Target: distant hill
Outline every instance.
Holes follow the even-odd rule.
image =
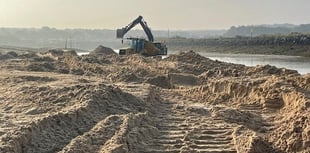
[[[0,28],[0,46],[17,46],[35,48],[64,48],[66,43],[68,48],[77,48],[89,50],[92,50],[100,45],[107,46],[116,49],[127,46],[128,42],[121,43],[122,40],[116,39],[116,31],[107,29],[58,29],[47,27],[43,27],[41,28]],[[166,40],[167,37],[172,38],[188,38],[199,39],[212,38],[229,37],[244,36],[249,37],[253,36],[287,34],[294,32],[301,33],[310,33],[310,24],[297,25],[289,24],[274,24],[270,25],[265,24],[265,25],[235,26],[233,26],[227,30],[167,30],[152,30],[155,39],[160,40]],[[132,30],[124,37],[139,37],[146,38],[144,31],[135,29],[137,30]]]
[[[86,29],[66,29],[62,30],[53,28],[45,27],[40,28],[0,28],[0,45],[12,46],[35,47],[42,48],[40,47],[59,48],[64,48],[67,40],[67,47],[70,47],[86,49],[92,49],[102,44],[116,45],[118,43],[115,39],[115,30],[108,30]]]
[[[246,36],[254,36],[267,35],[286,34],[297,32],[298,33],[310,33],[310,24],[295,25],[291,24],[275,24],[271,25],[257,25],[241,26],[235,27],[237,26],[233,26],[223,35],[227,37]]]
[[[112,48],[119,48],[127,45],[127,43],[121,44],[121,40],[116,39],[116,34],[115,30],[103,29],[58,29],[47,27],[40,28],[0,28],[0,46],[16,46],[44,48],[64,48],[67,40],[67,47],[79,48],[84,49],[93,49],[100,45],[108,46]],[[153,34],[155,38],[179,37],[192,38],[209,38],[222,36],[227,30],[194,30],[190,31],[172,30],[152,30]],[[129,37],[142,37],[146,38],[144,31],[140,30],[133,30],[124,36]]]

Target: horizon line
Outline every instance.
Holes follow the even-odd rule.
[[[309,25],[310,23],[297,24],[289,23],[271,23],[269,24],[255,24],[239,25],[235,25],[228,27],[230,28],[208,29],[199,29],[201,28],[193,29],[173,29],[169,28],[163,29],[154,29],[150,28],[154,31],[191,31],[213,31],[228,30],[232,27],[250,26],[259,26],[278,25],[283,25],[287,24],[295,26],[305,25]],[[0,26],[0,28],[15,29],[41,29],[46,28],[60,30],[115,30],[119,28],[114,29],[110,28],[92,28],[80,27],[68,28],[64,28],[48,26],[44,25],[45,26],[22,27],[20,26]],[[141,29],[132,29],[132,31],[135,30],[143,30]],[[278,26],[280,27],[282,26]]]

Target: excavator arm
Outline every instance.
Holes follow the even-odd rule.
[[[147,36],[149,41],[152,42],[154,41],[154,38],[150,28],[148,27],[146,22],[144,21],[142,16],[140,16],[132,22],[130,24],[123,28],[119,29],[117,29],[117,38],[123,38],[126,33],[128,32],[134,27],[138,24],[139,24],[139,22],[142,27]]]

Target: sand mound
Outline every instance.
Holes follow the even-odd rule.
[[[258,114],[247,111],[241,111],[236,109],[218,108],[213,108],[212,113],[212,115],[217,116],[215,117],[221,118],[227,122],[235,123],[243,126],[254,131],[258,131],[262,129],[260,128],[264,128],[265,120]]]
[[[246,74],[249,75],[253,75],[262,74],[267,75],[265,74],[274,75],[284,75],[297,74],[299,73],[295,70],[291,70],[283,68],[278,68],[274,66],[268,65],[260,65],[253,67],[249,67],[247,70]]]
[[[165,59],[165,60],[170,61],[177,61],[181,62],[188,63],[196,64],[201,63],[207,60],[208,61],[209,61],[211,60],[198,54],[193,51],[189,51],[187,52],[179,52],[179,53],[174,55],[170,55],[166,58]]]
[[[153,85],[163,88],[172,88],[172,84],[171,86],[169,79],[168,80],[168,76],[158,76],[160,75],[153,77],[147,79],[146,82]]]
[[[198,78],[194,75],[190,74],[174,73],[169,73],[168,76],[169,81],[171,86],[174,87],[179,87],[177,86],[185,87],[183,86],[188,87],[199,85],[198,84]]]
[[[106,77],[113,82],[139,82],[143,81],[139,78],[133,73],[124,71],[119,71],[121,72],[115,73],[110,74]]]
[[[280,150],[272,147],[272,145],[263,138],[256,133],[242,126],[236,128],[233,134],[235,143],[236,145],[236,149],[238,152],[247,153],[282,153],[284,152]]]
[[[3,60],[10,59],[18,57],[18,54],[12,51],[8,52],[4,54],[0,54],[0,60]]]
[[[39,58],[38,54],[33,52],[28,52],[30,53],[24,53],[19,55],[19,58],[24,59],[29,59],[27,60],[32,59]]]
[[[13,57],[17,57],[19,55],[15,52],[11,51],[6,53],[8,55],[9,55]]]
[[[71,141],[74,143],[79,138],[73,139],[75,137],[88,131],[91,133],[96,131],[105,136],[106,140],[107,141],[114,136],[114,131],[121,131],[121,129],[127,127],[127,119],[121,119],[132,115],[123,115],[118,122],[117,119],[117,115],[113,118],[113,114],[118,114],[137,113],[140,111],[144,110],[145,103],[139,99],[129,94],[122,92],[119,88],[108,87],[104,85],[78,85],[73,87],[67,87],[58,89],[54,89],[50,87],[42,87],[38,88],[32,87],[22,89],[24,95],[26,96],[30,92],[32,96],[27,98],[27,102],[32,103],[32,107],[28,106],[29,111],[24,111],[22,112],[31,115],[35,115],[40,118],[34,118],[34,120],[25,121],[26,124],[20,128],[7,133],[2,136],[2,140],[11,139],[11,141],[6,141],[2,142],[0,150],[6,152],[29,152],[34,153],[38,152],[42,153],[47,152],[54,152],[59,151]],[[96,138],[85,133],[82,139],[87,139],[87,137]],[[104,140],[100,139],[97,139],[102,145],[104,144]],[[100,127],[103,126],[98,132],[96,124]],[[112,131],[109,139],[106,134]],[[19,107],[17,104],[12,107]],[[43,111],[43,106],[47,110]],[[34,108],[41,109],[39,110],[34,110]],[[38,116],[42,114],[42,118]],[[123,124],[120,127],[119,123]],[[90,129],[94,126],[94,129]]]
[[[197,75],[202,75],[202,77],[232,77],[239,76],[243,75],[246,68],[246,66],[237,64],[234,64],[211,60],[211,59],[204,57],[192,51],[188,51],[190,52],[181,52],[178,54],[174,55],[170,55],[165,60],[164,58],[165,61],[176,62],[178,63],[178,68],[179,72],[192,74]]]
[[[114,55],[118,53],[115,53],[113,49],[100,45],[101,46],[99,46],[94,50],[89,53],[89,55],[95,55],[93,56],[100,55]]]
[[[45,52],[40,52],[36,54],[38,56],[32,57],[36,61],[44,61],[61,60],[63,58],[68,57],[73,58],[77,56],[78,56],[76,52],[73,50],[65,51],[61,49],[52,49],[50,50],[49,50]],[[29,55],[24,55],[24,56],[28,57],[30,56],[31,58],[31,54]]]

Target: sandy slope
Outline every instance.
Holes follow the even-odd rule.
[[[44,53],[19,55],[0,60],[0,93],[0,152],[33,153],[68,152],[72,153],[85,152],[150,152],[216,152],[220,153],[247,152],[310,152],[310,75],[299,75],[296,71],[276,68],[270,65],[251,67],[209,60],[193,52],[180,53],[164,59],[144,57],[137,55],[122,57],[115,55],[88,55],[79,57],[73,52],[50,51]]]

